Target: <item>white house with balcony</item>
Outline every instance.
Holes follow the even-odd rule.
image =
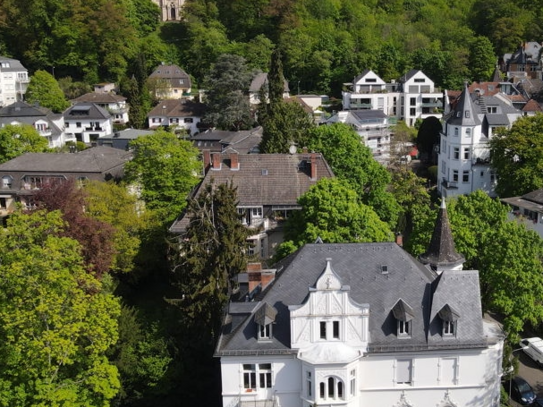
[[[442,206],[434,235],[425,254],[417,261],[395,243],[308,244],[267,270],[248,270],[249,293],[239,302],[232,301],[229,305],[215,354],[221,364],[223,407],[271,406],[286,407],[336,406],[349,407],[371,406],[390,407],[437,407],[499,406],[502,353],[504,336],[500,326],[482,317],[478,271],[462,269],[464,258],[455,251],[444,205]]]
[[[407,126],[414,126],[416,120],[431,117],[441,118],[444,105],[444,96],[435,86],[433,81],[420,70],[411,70],[396,81],[387,83],[371,70],[365,70],[350,83],[344,84],[350,89],[342,92],[343,110],[382,110],[387,115],[406,122]]]
[[[64,131],[64,120],[63,115],[54,113],[49,109],[37,105],[33,105],[23,102],[16,102],[7,106],[0,108],[0,126],[4,127],[8,125],[30,125],[34,127],[42,137],[46,138],[51,148],[62,147],[68,140]]]
[[[29,83],[28,71],[20,62],[19,60],[0,56],[0,106],[7,106],[18,101],[22,101]]]
[[[93,103],[83,102],[78,102],[63,113],[66,136],[69,140],[80,141],[89,144],[96,141],[98,138],[108,136],[112,134],[112,116],[107,110]]]
[[[490,167],[489,144],[496,129],[503,127],[510,128],[514,121],[522,115],[522,111],[513,107],[510,100],[499,95],[491,96],[485,96],[478,93],[471,94],[466,83],[464,89],[445,121],[440,138],[440,148],[438,156],[438,191],[442,196],[447,197],[468,194],[479,189],[484,191],[492,197],[496,196],[495,189],[497,181],[495,171]]]
[[[111,92],[92,92],[83,95],[71,101],[73,104],[82,103],[93,103],[108,111],[111,115],[113,123],[125,124],[129,122],[129,108],[126,102],[126,98]]]
[[[149,129],[156,129],[160,127],[169,127],[174,129],[185,130],[189,135],[193,135],[199,132],[199,124],[204,113],[205,107],[202,103],[187,99],[167,99],[159,102],[147,115]]]

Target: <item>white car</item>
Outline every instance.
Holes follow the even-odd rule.
[[[539,365],[540,367],[543,366],[543,340],[538,337],[528,338],[522,339],[519,343],[525,353]]]

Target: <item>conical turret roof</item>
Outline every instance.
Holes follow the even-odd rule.
[[[481,123],[478,117],[472,101],[467,82],[465,82],[463,90],[459,98],[459,100],[451,116],[448,121],[448,124],[463,126],[473,126],[480,125]]]
[[[436,222],[432,237],[427,251],[419,257],[420,261],[431,266],[435,270],[439,271],[445,269],[454,269],[466,262],[464,256],[460,254],[456,251],[448,218],[445,201],[443,198]]]

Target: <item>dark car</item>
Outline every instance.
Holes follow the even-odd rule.
[[[536,400],[536,395],[531,387],[525,380],[520,377],[516,377],[504,384],[505,389],[510,395],[511,399],[523,405],[530,405]]]
[[[543,407],[543,398],[538,397],[534,402],[532,405],[534,407]]]

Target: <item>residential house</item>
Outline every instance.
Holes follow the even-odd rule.
[[[532,41],[530,42],[522,42],[513,54],[505,54],[503,58],[502,69],[506,74],[508,80],[515,78],[523,78],[542,79],[541,74],[541,67],[540,54],[542,46],[539,42]]]
[[[543,239],[543,189],[539,189],[521,196],[506,198],[502,198],[501,201],[502,202],[510,207],[510,211],[508,215],[509,219],[523,223],[529,230],[534,230]]]
[[[256,105],[261,102],[260,97],[260,93],[263,85],[267,95],[268,89],[268,73],[258,73],[253,79],[250,85],[249,90],[249,100],[251,105]],[[283,92],[283,98],[286,99],[290,97],[290,91],[288,83],[285,79],[284,81]]]
[[[68,141],[72,139],[67,137],[64,131],[64,120],[63,115],[54,113],[49,109],[36,105],[31,105],[24,102],[16,102],[7,106],[0,108],[0,126],[29,124],[34,127],[42,137],[47,138],[50,148],[61,147]]]
[[[246,277],[250,291],[239,302],[230,301],[215,354],[220,359],[223,407],[276,406],[302,407],[318,406],[376,406],[395,407],[434,406],[445,407],[478,406],[499,407],[504,335],[498,324],[483,317],[478,270],[462,270],[464,258],[455,250],[444,204],[427,252],[417,261],[395,243],[370,243],[308,244],[267,270],[251,264]]]
[[[154,98],[159,100],[168,99],[172,99],[191,98],[191,88],[192,86],[190,76],[182,69],[176,65],[162,63],[152,72],[148,79],[149,87]]]
[[[129,150],[129,146],[130,142],[140,137],[150,135],[154,133],[154,131],[127,128],[122,130],[116,131],[111,135],[100,138],[96,141],[99,146],[105,146],[123,150]]]
[[[129,122],[129,108],[126,102],[126,98],[110,92],[91,92],[83,95],[71,101],[73,103],[94,103],[110,113],[112,117],[113,123],[125,124]]]
[[[444,197],[468,194],[480,188],[491,196],[495,196],[496,177],[494,170],[490,167],[489,143],[496,129],[503,127],[510,128],[514,121],[521,116],[522,112],[512,106],[511,102],[499,95],[491,96],[486,96],[479,93],[471,94],[466,83],[463,90],[451,111],[446,118],[440,138],[440,148],[438,156],[438,191]]]
[[[151,0],[160,7],[160,15],[161,21],[166,22],[171,22],[180,21],[182,16],[182,8],[186,0]]]
[[[67,137],[88,144],[96,142],[98,138],[108,136],[112,134],[112,116],[107,110],[93,103],[83,102],[78,102],[64,112],[64,118],[65,130]]]
[[[283,241],[281,221],[287,218],[292,211],[301,209],[297,199],[320,179],[326,177],[333,177],[333,173],[321,154],[314,153],[292,154],[241,154],[231,149],[229,153],[211,153],[207,150],[203,152],[205,174],[204,179],[191,196],[196,199],[200,193],[213,180],[215,185],[232,182],[233,186],[237,188],[238,210],[243,216],[243,224],[255,231],[249,239],[252,244],[251,253],[265,259],[272,257],[276,246]],[[183,234],[189,221],[185,214],[181,215],[169,229],[174,234]]]
[[[240,131],[227,131],[223,130],[209,129],[191,136],[189,140],[193,142],[193,145],[201,151],[208,150],[211,152],[223,152],[228,148],[232,148],[240,154],[259,153],[259,146],[262,139],[262,127],[258,127],[250,130]]]
[[[199,130],[199,124],[204,113],[205,106],[201,103],[186,99],[167,99],[160,102],[147,114],[149,129],[156,129],[159,127],[174,127],[180,130],[185,129],[189,135],[196,134]]]
[[[429,117],[441,118],[444,106],[444,95],[435,87],[434,82],[430,79],[420,70],[411,70],[396,81],[386,83],[376,74],[370,70],[365,70],[351,83],[346,83],[348,90],[342,92],[344,110],[381,110],[387,115],[404,121],[409,126],[414,126],[417,119],[425,119]]]
[[[93,180],[106,181],[112,179],[120,179],[123,175],[124,164],[131,158],[131,154],[125,151],[106,147],[96,147],[73,153],[26,153],[0,165],[0,176],[1,180],[0,191],[0,217],[4,217],[13,211],[18,203],[28,208],[32,206],[32,198],[36,191],[45,185],[55,182],[61,182],[68,179],[74,179],[78,181]]]
[[[395,124],[395,117],[392,121],[382,110],[375,110],[364,109],[360,110],[340,111],[325,122],[328,124],[339,122],[351,125],[360,136],[363,143],[370,148],[374,159],[384,165],[388,165],[390,158],[390,148],[393,135],[391,127]]]
[[[19,60],[0,56],[0,106],[7,106],[18,101],[22,101],[29,83],[28,70],[21,64]]]

